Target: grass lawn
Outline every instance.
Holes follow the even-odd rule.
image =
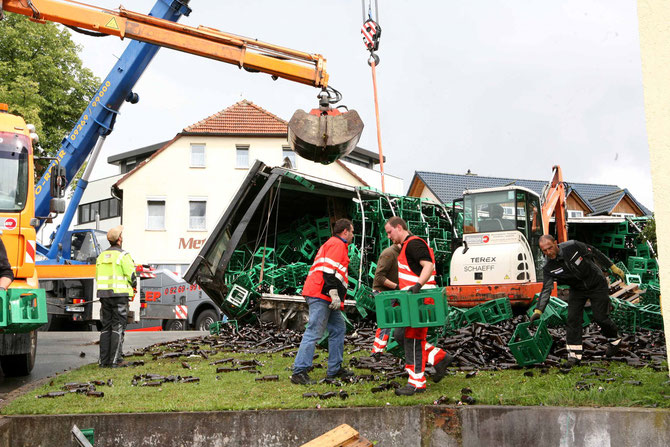
[[[2,415],[23,414],[69,414],[78,413],[200,411],[275,409],[293,409],[323,407],[369,407],[389,405],[397,406],[431,404],[441,398],[440,403],[455,404],[461,400],[462,388],[469,387],[476,404],[499,405],[594,406],[630,406],[670,408],[670,386],[666,362],[661,372],[649,367],[634,368],[622,363],[602,363],[577,367],[564,374],[557,368],[533,368],[498,371],[481,371],[468,378],[465,372],[453,370],[438,385],[428,380],[428,392],[409,397],[396,397],[392,390],[372,394],[371,389],[388,381],[378,373],[379,380],[335,385],[323,383],[312,386],[291,385],[289,378],[293,358],[284,356],[280,353],[255,355],[240,353],[218,352],[206,359],[201,356],[155,359],[149,354],[128,358],[128,361],[144,360],[144,366],[103,370],[92,364],[57,376],[48,384],[16,399],[2,409]],[[74,393],[52,398],[35,398],[40,395],[61,390],[66,383],[98,380],[106,382],[111,378],[113,386],[96,386],[97,391],[105,392],[103,398]],[[155,386],[141,386],[146,381],[139,378],[133,386],[133,376],[144,374],[174,375],[199,377],[199,381],[194,383],[170,382]],[[215,372],[219,367],[239,367],[232,362],[210,365],[214,361],[231,357],[237,360],[257,360],[263,364],[257,367],[261,374],[253,374],[247,371]],[[343,400],[338,396],[328,399],[301,396],[307,392],[325,393],[346,391],[348,398]],[[325,377],[325,369],[318,368],[311,373],[312,378],[319,380]],[[314,362],[326,364],[327,352],[317,349],[318,357]],[[345,352],[345,364],[353,356],[368,356],[365,350],[352,354]],[[265,375],[279,375],[279,381],[255,381]],[[358,375],[370,374],[369,370],[353,369]],[[399,376],[396,381],[404,386],[406,379]],[[191,369],[184,368],[181,362],[187,362]]]

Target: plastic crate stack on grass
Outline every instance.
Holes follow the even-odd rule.
[[[609,317],[615,322],[620,331],[634,334],[639,326],[639,306],[614,297],[610,297],[610,301],[612,305],[612,310]]]
[[[639,309],[639,327],[652,330],[663,330],[663,319],[661,314],[661,310],[659,305],[649,304],[644,306]]]
[[[538,325],[534,333],[531,333],[532,326],[530,322],[526,322],[518,324],[508,346],[511,352],[520,366],[525,366],[544,362],[549,352],[553,342],[552,338],[547,329],[546,322],[541,320]]]
[[[482,304],[478,305],[467,310],[464,314],[466,321],[470,324],[478,322],[492,324],[512,318],[513,314],[510,302],[508,298],[501,298],[499,299],[491,300]]]

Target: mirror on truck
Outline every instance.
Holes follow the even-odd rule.
[[[60,214],[65,212],[65,200],[63,199],[67,183],[66,174],[66,168],[56,163],[50,170],[50,176],[51,180],[50,185],[50,193],[52,197],[50,201],[50,213],[56,213]]]
[[[66,186],[67,186],[66,171],[65,167],[64,167],[59,164],[55,164],[50,170],[50,176],[51,180],[50,185],[50,193],[53,198],[60,198],[64,197]]]

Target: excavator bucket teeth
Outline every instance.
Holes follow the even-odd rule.
[[[361,136],[364,125],[357,112],[353,110],[335,115],[314,115],[298,109],[288,123],[288,140],[291,147],[301,157],[323,164],[329,164],[350,153],[356,146]]]

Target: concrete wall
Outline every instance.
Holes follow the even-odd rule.
[[[445,407],[388,407],[379,408],[324,409],[227,412],[36,416],[10,416],[0,420],[0,445],[15,447],[42,447],[75,445],[70,439],[70,429],[75,424],[80,428],[95,428],[95,447],[115,446],[208,447],[240,445],[265,447],[282,446],[298,446],[344,423],[351,425],[363,436],[381,446],[471,447],[480,446],[536,446],[585,447],[670,446],[670,410],[614,408],[501,407],[497,406]]]

